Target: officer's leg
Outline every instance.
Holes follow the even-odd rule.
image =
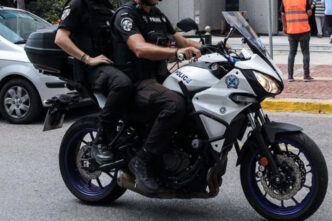
[[[310,65],[310,51],[309,47],[310,39],[310,32],[303,34],[300,39],[300,45],[303,56],[303,61],[304,75],[304,79],[307,80],[312,80],[312,78],[310,76],[310,69],[309,71]]]
[[[164,87],[158,83],[157,87],[159,87],[162,92],[153,100],[153,104],[156,109],[158,114],[155,120],[151,130],[147,139],[145,143],[144,148],[148,151],[154,154],[159,154],[166,150],[171,141],[172,135],[177,127],[183,120],[185,113],[185,102],[184,98],[180,95],[172,91],[167,89],[164,92]]]
[[[158,190],[158,185],[151,174],[152,173],[150,167],[153,157],[162,153],[167,147],[170,142],[173,133],[177,125],[180,124],[183,119],[185,112],[185,103],[183,98],[179,95],[169,90],[158,83],[154,80],[146,80],[139,85],[137,89],[136,101],[141,108],[149,108],[156,112],[156,119],[151,130],[141,151],[131,161],[129,165],[131,172],[135,174],[137,185],[141,188],[148,192],[154,192]]]
[[[298,40],[295,35],[290,34],[288,37],[290,48],[288,59],[288,76],[289,80],[291,80],[293,79],[294,69],[294,65],[295,57],[297,53],[298,44]]]
[[[95,156],[96,160],[100,163],[105,163],[112,160],[112,154],[107,150],[106,146],[111,140],[114,135],[116,129],[116,125],[119,120],[127,109],[129,103],[131,99],[133,87],[131,82],[129,78],[123,73],[114,67],[109,65],[105,65],[98,68],[95,72],[94,80],[92,86],[92,91],[101,93],[105,95],[107,99],[104,107],[101,111],[99,115],[99,127],[96,140],[95,141]]]

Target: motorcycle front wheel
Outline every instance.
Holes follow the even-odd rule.
[[[251,149],[251,153],[246,155],[240,170],[241,182],[243,190],[247,199],[253,208],[261,215],[269,220],[303,220],[315,213],[322,203],[326,194],[328,182],[328,176],[326,162],[318,146],[303,132],[278,135],[276,143],[279,147],[278,151],[270,149],[277,162],[279,171],[281,175],[281,182],[276,182],[268,166],[266,168],[259,164],[261,157],[258,146]]]
[[[90,172],[83,168],[89,166],[85,163],[87,158],[91,157],[90,153],[92,142],[96,136],[97,126],[97,117],[87,117],[78,121],[71,126],[66,133],[62,141],[59,153],[59,164],[62,177],[67,187],[71,192],[74,195],[80,200],[86,203],[93,204],[100,204],[111,203],[123,195],[126,190],[118,186],[116,180],[117,174],[117,170],[105,171],[96,171]]]

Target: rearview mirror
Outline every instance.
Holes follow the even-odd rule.
[[[187,32],[194,30],[198,31],[198,26],[193,19],[189,18],[184,18],[186,19],[183,19],[177,23],[177,27],[181,29],[182,31]]]

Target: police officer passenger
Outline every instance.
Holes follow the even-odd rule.
[[[202,46],[198,43],[187,39],[176,33],[166,16],[155,6],[160,0],[132,0],[120,8],[116,13],[112,34],[113,38],[114,61],[133,81],[136,86],[136,102],[139,107],[151,112],[155,116],[155,121],[142,149],[138,153],[129,164],[129,169],[135,176],[138,187],[148,192],[152,193],[157,191],[159,187],[151,172],[151,162],[154,157],[166,149],[170,141],[172,134],[176,128],[181,122],[185,113],[185,102],[182,96],[164,87],[156,80],[161,72],[167,72],[165,60],[175,58],[180,54],[184,54],[188,60],[195,56],[200,58],[201,52],[197,48]],[[174,39],[178,48],[172,48],[168,47],[170,38]]]
[[[63,12],[56,36],[55,43],[70,55],[74,57],[83,71],[84,71],[83,82],[87,81],[89,86],[95,92],[103,93],[107,98],[106,104],[99,115],[99,129],[92,150],[92,154],[98,163],[106,163],[112,161],[112,156],[111,152],[107,150],[107,143],[109,143],[112,136],[114,136],[116,124],[125,110],[131,96],[132,88],[131,80],[123,73],[112,65],[114,63],[110,60],[111,52],[111,39],[110,32],[111,18],[114,12],[113,7],[108,0],[69,0],[65,6]]]

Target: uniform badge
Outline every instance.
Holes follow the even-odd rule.
[[[239,85],[240,81],[239,81],[238,77],[237,77],[234,75],[230,75],[226,77],[225,82],[227,86],[227,88],[232,88],[237,89]]]
[[[127,17],[125,19],[124,17],[121,21],[121,25],[123,29],[123,30],[128,32],[132,30],[133,26],[133,20],[131,18]]]
[[[62,16],[61,15],[61,20],[65,20],[70,14],[71,10],[72,9],[68,8],[64,10]]]

